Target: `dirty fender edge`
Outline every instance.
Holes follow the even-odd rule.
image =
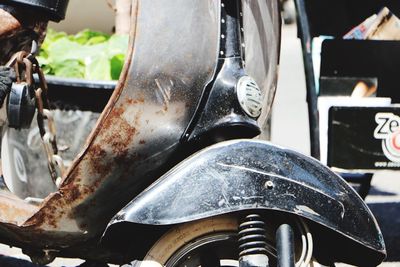
[[[132,201],[113,218],[106,231],[119,223],[128,222],[145,225],[167,225],[176,224],[243,210],[260,209],[282,211],[298,215],[313,221],[330,229],[374,251],[383,258],[386,252],[382,235],[375,219],[369,209],[353,189],[341,178],[317,161],[311,158],[296,152],[276,146],[264,141],[254,140],[234,140],[220,143],[207,148],[193,155],[168,172]]]

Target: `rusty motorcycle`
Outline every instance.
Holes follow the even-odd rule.
[[[2,179],[0,195],[0,239],[2,243],[21,248],[35,263],[47,264],[57,257],[75,257],[97,262],[133,265],[154,263],[167,266],[333,266],[335,262],[345,262],[361,266],[377,266],[385,257],[386,252],[381,232],[371,212],[354,190],[343,180],[316,160],[265,141],[268,117],[275,92],[280,48],[280,20],[278,0],[217,0],[189,1],[185,0],[153,1],[132,0],[132,14],[129,49],[123,72],[116,86],[104,84],[95,90],[90,82],[85,89],[71,90],[84,81],[71,80],[68,93],[55,79],[47,81],[56,87],[48,91],[50,104],[36,100],[35,110],[39,119],[24,127],[7,124],[2,129]],[[9,102],[8,120],[14,116],[20,102]],[[19,64],[31,65],[21,56]],[[42,76],[42,88],[46,86]]]

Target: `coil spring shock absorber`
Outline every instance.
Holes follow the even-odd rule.
[[[260,215],[256,214],[250,214],[244,218],[239,226],[239,236],[238,240],[239,246],[239,266],[241,267],[254,266],[265,267],[269,266],[266,245],[267,247],[266,237],[265,224]]]

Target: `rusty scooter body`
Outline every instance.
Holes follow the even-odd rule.
[[[64,130],[57,133],[59,139],[72,134],[71,140],[75,140],[74,133],[89,125],[88,136],[79,148],[57,186],[44,186],[46,167],[39,176],[32,168],[38,164],[38,159],[27,159],[22,145],[13,145],[15,140],[29,139],[28,151],[34,139],[32,134],[3,127],[2,162],[4,181],[0,194],[0,239],[2,243],[20,247],[36,262],[46,263],[59,256],[122,264],[134,261],[151,260],[167,266],[206,265],[202,248],[222,265],[222,259],[238,260],[240,266],[274,266],[285,261],[307,264],[319,262],[326,265],[341,261],[366,266],[375,266],[383,260],[386,252],[381,232],[371,212],[354,191],[340,178],[318,162],[308,157],[263,141],[267,119],[275,93],[280,44],[280,20],[278,1],[256,0],[252,1],[214,0],[197,1],[177,0],[133,0],[129,51],[122,75],[102,113],[79,124],[66,124]],[[251,237],[247,234],[246,229],[257,230]],[[172,240],[178,247],[169,246],[167,240]],[[17,187],[13,180],[23,181]]]

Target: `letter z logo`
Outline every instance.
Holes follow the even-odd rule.
[[[392,113],[376,113],[375,120],[378,125],[374,132],[374,138],[382,140],[382,149],[385,155],[389,160],[393,162],[400,163],[400,117]]]

